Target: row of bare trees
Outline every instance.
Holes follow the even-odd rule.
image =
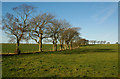
[[[89,44],[110,44],[110,42],[104,41],[99,41],[95,40],[91,40],[90,39]]]
[[[79,34],[81,33],[77,32],[81,29],[77,27],[71,27],[71,25],[65,20],[59,20],[54,18],[56,17],[49,13],[41,13],[36,16],[34,16],[32,15],[35,9],[35,7],[27,5],[28,4],[24,4],[17,7],[13,8],[13,10],[15,13],[16,14],[6,13],[6,14],[3,18],[3,30],[7,33],[10,38],[10,41],[16,41],[16,53],[20,54],[20,52],[19,45],[22,40],[26,40],[27,41],[31,39],[38,43],[39,47],[39,52],[42,52],[42,41],[45,40],[53,43],[53,51],[57,51],[57,45],[59,42],[60,46],[60,49],[63,50],[67,49],[71,49],[76,46],[77,46],[77,43],[80,39]]]

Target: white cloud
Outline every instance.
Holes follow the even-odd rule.
[[[116,10],[117,9],[117,5],[114,5],[107,7],[97,13],[92,16],[93,19],[99,23],[97,24],[102,24],[103,23],[110,17],[111,17]]]
[[[102,17],[100,22],[98,23],[100,24],[104,23],[115,11],[115,9],[112,9],[108,11],[105,16]]]

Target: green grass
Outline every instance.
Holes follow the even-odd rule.
[[[39,47],[38,49],[38,44],[20,44],[20,49],[22,54],[23,53],[34,52],[38,51]],[[9,44],[7,43],[5,44],[6,43],[2,44],[2,53],[14,53],[16,48],[16,44]],[[43,44],[43,51],[48,51],[53,50],[52,44]],[[59,45],[57,46],[58,48],[59,50]]]
[[[91,45],[87,46],[83,46],[79,48],[73,50],[69,50],[58,52],[47,52],[32,54],[24,54],[12,56],[3,56],[2,61],[2,66],[3,70],[2,75],[4,77],[87,77],[117,77],[118,75],[118,45]]]

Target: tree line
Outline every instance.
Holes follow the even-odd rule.
[[[93,40],[89,40],[89,44],[110,44],[110,42],[105,41],[101,41]]]
[[[60,50],[72,49],[74,47],[79,47],[80,44],[88,44],[88,40],[82,39],[84,40],[81,40],[79,30],[81,29],[78,27],[71,27],[71,24],[65,20],[60,20],[55,18],[55,16],[49,13],[39,13],[39,14],[35,16],[31,15],[35,12],[35,8],[37,8],[26,4],[23,4],[17,7],[12,8],[12,9],[15,13],[14,14],[8,13],[4,16],[2,20],[3,24],[2,30],[3,29],[6,34],[7,32],[9,39],[10,37],[10,42],[16,41],[16,49],[15,53],[20,54],[20,51],[19,46],[21,41],[23,40],[27,41],[31,39],[35,41],[39,46],[39,52],[42,52],[42,41],[45,40],[45,41],[53,43],[53,51],[57,51],[57,46],[59,43],[60,47]]]

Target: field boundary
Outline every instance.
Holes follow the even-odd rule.
[[[51,50],[47,51],[42,51],[45,52],[58,52],[68,50],[73,50],[78,48],[80,47],[75,47],[77,48],[69,49],[59,50],[55,51]],[[19,55],[16,53],[4,53],[0,54],[0,56],[8,56]],[[20,54],[32,54],[39,53],[43,53],[38,51],[33,52],[35,51],[31,52],[25,52]]]

